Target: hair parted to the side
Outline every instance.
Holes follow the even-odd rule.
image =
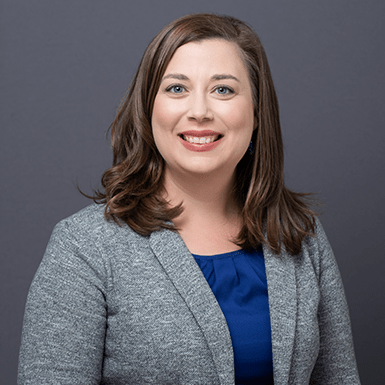
[[[212,14],[192,14],[173,21],[159,32],[146,49],[136,74],[126,96],[120,104],[117,115],[111,126],[111,143],[113,150],[113,166],[104,173],[101,180],[104,191],[97,191],[92,198],[98,203],[106,203],[105,214],[107,219],[126,223],[135,231],[145,236],[162,228],[175,229],[170,222],[182,212],[182,206],[170,207],[163,198],[164,189],[163,185],[164,161],[156,147],[152,133],[151,119],[154,102],[164,72],[173,55],[178,48],[186,43],[212,39],[223,39],[236,44],[247,68],[253,93],[254,107],[257,125],[252,137],[253,153],[247,152],[237,166],[235,191],[242,217],[242,228],[234,242],[244,248],[257,247],[266,242],[275,253],[279,253],[282,243],[290,254],[295,255],[300,252],[302,242],[305,237],[314,233],[315,215],[306,202],[307,195],[290,191],[284,184],[283,144],[279,118],[278,103],[266,55],[259,39],[253,30],[243,22],[232,17]]]

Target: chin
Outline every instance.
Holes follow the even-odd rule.
[[[191,176],[208,177],[224,176],[227,174],[231,174],[235,171],[235,166],[225,165],[213,165],[212,159],[207,162],[191,162],[187,164],[182,167],[184,174],[191,175]]]

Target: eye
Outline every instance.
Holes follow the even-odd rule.
[[[186,90],[185,87],[179,84],[174,84],[176,85],[172,85],[166,88],[166,91],[169,92],[177,94],[183,93]]]
[[[234,92],[230,87],[226,86],[219,86],[213,91],[216,93],[220,95],[226,95],[233,94]]]

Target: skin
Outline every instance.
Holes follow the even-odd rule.
[[[247,150],[255,126],[252,93],[247,71],[236,44],[216,39],[189,43],[178,48],[167,67],[154,103],[152,122],[154,139],[158,149],[166,162],[165,177],[165,189],[169,202],[174,205],[183,201],[184,213],[173,221],[190,251],[197,254],[216,254],[240,249],[230,240],[238,233],[240,226],[239,212],[231,193],[234,180],[236,166]],[[218,134],[220,139],[210,151],[193,151],[185,146],[181,137],[181,133],[192,130],[199,133],[207,129]]]

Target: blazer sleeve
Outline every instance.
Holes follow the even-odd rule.
[[[44,256],[31,285],[26,304],[19,361],[18,378],[18,385],[31,384],[99,384],[101,377],[106,321],[106,311],[105,296],[106,286],[101,259],[97,249],[92,242],[81,237],[77,231],[69,231],[67,223],[61,222],[55,227]]]
[[[317,244],[312,247],[319,249],[314,251],[319,256],[318,263],[318,271],[320,295],[320,299],[318,313],[318,317],[320,336],[320,345],[319,354],[312,373],[310,384],[337,385],[355,385],[360,383],[355,356],[348,307],[340,274],[336,261],[329,243],[320,223],[318,221],[316,229],[316,236]]]

